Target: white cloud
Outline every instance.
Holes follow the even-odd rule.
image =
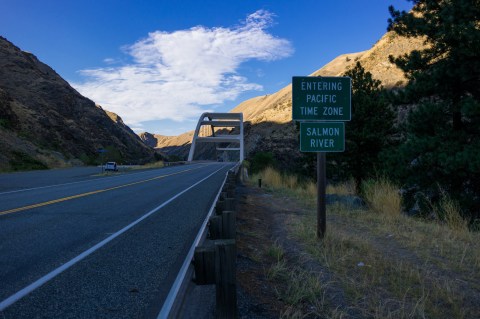
[[[228,100],[234,100],[242,92],[252,90],[262,90],[262,86],[251,82],[236,71],[241,64],[250,60],[271,61],[292,55],[293,49],[289,41],[272,36],[266,30],[273,22],[272,14],[268,11],[260,10],[247,17],[241,25],[229,28],[208,28],[199,26],[186,30],[172,32],[154,31],[147,37],[123,49],[133,59],[132,63],[116,67],[112,66],[103,68],[84,70],[79,72],[87,78],[85,82],[72,85],[81,93],[107,109],[120,114],[127,124],[141,127],[144,121],[168,119],[178,121],[196,118],[204,111],[211,110],[216,106]],[[107,64],[113,60],[106,59]]]
[[[112,58],[105,58],[103,61],[104,63],[109,64],[114,64],[118,63],[118,61]]]

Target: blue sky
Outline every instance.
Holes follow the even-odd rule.
[[[105,108],[120,115],[129,126],[137,132],[145,131],[166,135],[176,135],[193,129],[202,111],[226,112],[248,98],[273,93],[290,83],[292,76],[308,75],[341,54],[368,50],[386,31],[389,5],[393,5],[398,9],[409,10],[412,4],[405,0],[307,0],[289,1],[285,0],[265,1],[241,0],[168,0],[137,1],[117,0],[41,0],[0,0],[0,34],[23,50],[31,52],[54,69],[76,89]]]

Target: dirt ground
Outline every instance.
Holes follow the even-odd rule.
[[[294,258],[302,251],[295,242],[287,236],[286,227],[290,216],[304,213],[292,199],[275,197],[257,188],[242,186],[237,186],[237,193],[238,202],[237,211],[237,278],[238,302],[240,318],[279,318],[287,306],[278,296],[276,291],[283,282],[273,281],[267,277],[267,270],[278,260],[270,253],[271,247],[278,246],[285,250],[285,255]]]
[[[281,311],[287,306],[277,297],[276,288],[283,283],[270,281],[267,277],[267,271],[276,260],[268,254],[269,248],[280,241],[284,244],[288,242],[284,228],[286,218],[291,214],[302,213],[293,209],[293,204],[287,199],[276,198],[260,189],[238,184],[236,190],[237,205],[236,209],[237,213],[236,223],[237,233],[236,239],[237,247],[237,295],[238,317],[247,319],[262,319],[279,318]],[[199,286],[192,284],[188,289],[185,305],[176,317],[184,319],[208,319],[215,318],[215,285]]]
[[[278,191],[273,192],[254,186],[238,184],[236,190],[237,207],[236,230],[237,258],[236,266],[238,318],[421,318],[480,318],[479,302],[480,298],[478,243],[476,234],[454,232],[432,223],[418,221],[405,217],[394,222],[380,222],[379,215],[371,212],[366,207],[334,213],[335,205],[329,206],[332,211],[327,217],[330,240],[323,243],[328,259],[312,255],[312,242],[308,236],[314,236],[315,226],[306,224],[310,231],[301,233],[307,238],[300,238],[298,230],[307,221],[312,220],[312,208],[306,208],[306,204]],[[190,314],[181,318],[215,318],[215,286],[197,286],[197,302],[190,303]],[[294,299],[296,292],[309,293],[311,288],[316,289],[313,296],[307,295]],[[191,308],[191,304],[197,304],[198,308]],[[309,281],[313,276],[314,282]]]
[[[288,288],[280,277],[268,275],[278,262],[275,251],[280,251],[288,269],[302,269],[317,276],[320,282],[328,283],[324,291],[325,304],[328,308],[311,309],[312,303],[294,305],[304,309],[299,313],[308,314],[306,318],[323,318],[323,313],[334,313],[337,318],[382,318],[385,313],[371,314],[366,306],[352,305],[351,297],[347,297],[345,287],[341,288],[338,278],[309,254],[299,241],[291,237],[294,221],[307,214],[304,206],[293,198],[271,193],[260,188],[237,185],[237,283],[239,314],[241,318],[296,318],[298,313],[292,312],[287,301],[281,299],[281,292]],[[330,231],[347,232],[352,239],[366,244],[378,255],[373,255],[393,262],[399,267],[418,272],[419,281],[426,289],[425,304],[428,309],[405,314],[402,310],[402,305],[390,308],[400,317],[413,318],[439,317],[444,318],[479,318],[480,312],[478,305],[480,298],[480,288],[475,263],[472,269],[462,269],[463,258],[468,258],[467,249],[475,249],[476,245],[472,243],[462,246],[462,236],[452,239],[450,244],[465,248],[462,257],[457,261],[455,256],[442,256],[436,246],[443,247],[439,241],[426,238],[427,242],[418,243],[418,247],[408,247],[409,239],[409,227],[413,229],[416,225],[405,223],[400,230],[394,231],[395,227],[378,231],[373,224],[364,223],[359,226],[346,217],[332,215],[327,218],[331,226]],[[381,283],[370,288],[378,291],[376,296],[381,300],[390,300],[391,292],[387,282],[379,275]],[[405,297],[404,306],[409,307],[417,301]],[[397,280],[402,280],[400,276],[403,272],[395,272]],[[389,267],[383,269],[387,278]],[[367,275],[369,265],[364,267]],[[450,236],[455,237],[455,233],[450,232]],[[388,318],[397,318],[394,314]],[[398,288],[405,288],[399,283]]]

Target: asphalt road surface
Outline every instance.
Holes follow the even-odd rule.
[[[0,318],[156,318],[191,245],[212,204],[227,171],[233,165],[226,163],[212,163],[181,166],[109,176],[94,176],[99,170],[95,168],[72,169],[0,175]]]

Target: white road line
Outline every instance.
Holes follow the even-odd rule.
[[[147,213],[135,221],[105,239],[66,263],[47,274],[9,297],[1,302],[0,303],[0,311],[4,310],[11,305],[22,298],[49,281],[61,273],[74,265],[83,259],[99,249],[117,237],[124,233],[168,204],[191,189],[203,182],[224,168],[223,165],[222,167],[206,177],[182,191],[152,210]]]
[[[58,184],[36,187],[16,190],[4,192],[1,192],[0,195],[15,193],[28,191],[42,189],[56,187],[61,186],[72,185],[76,184],[89,182],[101,180],[107,180],[127,176],[125,175],[115,175],[117,176],[103,177],[105,178],[90,179],[81,181]],[[131,173],[127,175],[129,176],[133,176],[147,173],[152,171],[141,171],[143,172]]]
[[[25,189],[22,189],[4,192],[0,192],[0,195],[10,194],[15,193],[28,191],[42,189],[50,188],[54,187],[70,185],[89,182],[96,181],[100,180],[100,178],[96,178],[98,179],[90,179],[81,181],[58,184],[43,186]],[[102,181],[105,180],[122,177],[127,176],[125,175],[119,175],[115,176],[105,177],[101,179]],[[127,175],[129,176],[133,176],[147,173],[152,171],[144,171],[143,172],[131,173]],[[195,164],[198,165],[200,164]]]
[[[227,170],[224,180],[208,213],[188,253],[180,270],[160,311],[156,319],[163,319],[168,317],[174,304],[183,282],[187,273],[189,267],[193,258],[195,249],[201,241],[203,233],[204,232],[209,220],[212,215],[219,197],[225,184],[227,178],[228,172]]]

